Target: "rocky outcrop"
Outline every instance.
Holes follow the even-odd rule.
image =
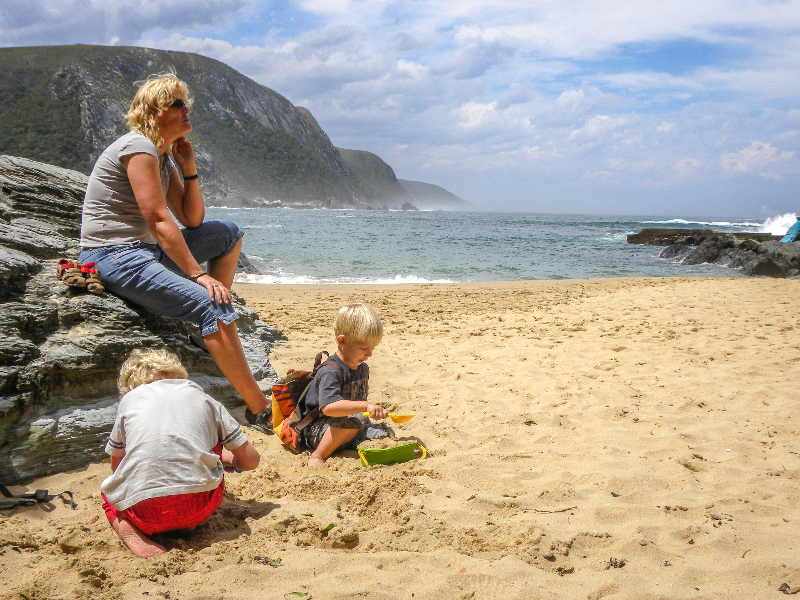
[[[132,348],[167,347],[178,354],[194,381],[231,409],[244,404],[207,354],[186,342],[190,326],[175,320],[159,317],[110,294],[96,295],[73,290],[57,280],[55,273],[59,257],[77,260],[80,211],[87,178],[81,173],[4,155],[0,159],[0,483],[15,484],[55,472],[77,468],[104,457],[103,448],[114,419],[118,397],[116,382],[119,366]],[[248,360],[256,379],[268,384],[276,376],[267,358],[273,344],[283,334],[261,321],[237,296],[238,326]]]
[[[782,278],[800,278],[800,242],[784,243],[777,241],[781,238],[770,234],[748,233],[718,233],[710,230],[662,229],[643,229],[639,234],[629,235],[628,242],[655,245],[669,245],[659,254],[660,258],[671,260],[687,265],[702,264],[713,264],[737,269],[749,276],[762,276]]]
[[[346,166],[369,188],[376,198],[380,198],[384,204],[379,208],[397,208],[410,201],[409,194],[398,181],[392,168],[375,154],[363,151],[338,148]]]
[[[475,206],[471,203],[455,195],[439,186],[422,182],[398,179],[399,182],[408,193],[414,205],[422,209],[426,210],[463,211],[474,210]]]
[[[709,236],[722,235],[709,229],[661,228],[644,228],[639,233],[627,235],[627,243],[634,244],[665,246],[676,244],[697,245]],[[728,233],[737,240],[754,240],[760,242],[780,239],[780,237],[768,233],[744,232]]]

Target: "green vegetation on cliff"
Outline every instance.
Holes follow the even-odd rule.
[[[91,145],[81,134],[80,106],[70,98],[60,98],[47,88],[54,71],[60,65],[47,61],[22,61],[26,54],[19,49],[5,49],[0,64],[0,154],[31,158],[43,162],[88,173],[91,169]]]
[[[0,154],[20,156],[89,174],[96,158],[110,142],[127,130],[124,116],[138,85],[150,75],[171,71],[187,82],[192,96],[191,118],[194,128],[189,136],[196,149],[203,193],[211,203],[221,202],[230,206],[280,205],[343,208],[369,208],[394,207],[409,199],[389,166],[374,155],[350,150],[346,161],[307,109],[295,107],[283,96],[255,82],[218,61],[190,53],[154,50],[145,48],[76,45],[14,48],[0,48]]]

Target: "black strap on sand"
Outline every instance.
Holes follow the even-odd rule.
[[[35,493],[26,493],[14,495],[4,485],[0,484],[0,492],[7,500],[0,500],[0,509],[11,509],[20,506],[31,506],[40,503],[48,503],[57,498],[61,498],[65,504],[69,504],[72,509],[76,509],[72,492],[66,491],[59,494],[49,494],[47,490],[36,490]]]

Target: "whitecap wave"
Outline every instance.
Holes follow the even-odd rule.
[[[779,235],[783,236],[792,225],[794,225],[797,220],[797,215],[794,213],[786,213],[782,215],[769,218],[762,224],[759,225],[759,232],[770,233],[773,235]]]
[[[746,221],[727,221],[697,220],[697,221],[682,219],[670,219],[666,220],[656,220],[642,221],[643,223],[648,224],[677,225],[691,225],[701,227],[727,227],[732,228],[755,227],[760,227],[763,223]]]
[[[238,283],[263,284],[305,285],[322,284],[347,284],[370,285],[413,284],[455,283],[455,280],[447,279],[432,279],[410,275],[397,275],[393,277],[342,277],[338,278],[316,277],[282,273],[278,274],[259,275],[251,274],[237,274],[234,281]]]

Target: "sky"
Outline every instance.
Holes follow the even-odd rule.
[[[767,218],[800,211],[800,0],[671,0],[667,2],[576,0],[299,0],[264,1],[240,0],[30,0],[4,3],[0,7],[0,47],[67,44],[129,45],[192,52],[217,59],[311,111],[336,147],[372,151],[393,167],[398,178],[434,183],[484,209],[550,213]]]

